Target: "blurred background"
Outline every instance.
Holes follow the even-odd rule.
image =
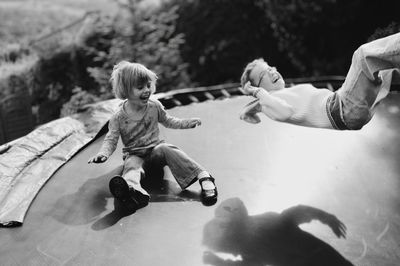
[[[108,80],[114,64],[123,59],[142,63],[159,75],[157,91],[162,92],[191,87],[208,86],[239,81],[241,73],[247,62],[262,57],[271,64],[276,66],[284,77],[314,77],[332,75],[345,75],[350,65],[352,53],[359,45],[375,38],[400,31],[399,0],[224,0],[0,0],[0,144],[24,135],[37,126],[52,120],[75,113],[86,104],[113,98]]]

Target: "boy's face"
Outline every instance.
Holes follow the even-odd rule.
[[[152,85],[151,82],[148,82],[143,85],[137,86],[139,87],[134,87],[129,91],[128,100],[136,103],[137,104],[147,104],[148,101],[151,94],[152,94],[151,85]]]
[[[284,88],[285,88],[285,83],[281,74],[277,71],[278,70],[274,67],[269,66],[266,62],[259,62],[253,69],[250,73],[249,77],[250,81],[253,86],[261,87],[267,91],[273,91],[280,90]]]

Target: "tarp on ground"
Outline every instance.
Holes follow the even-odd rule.
[[[24,137],[10,143],[0,146],[0,226],[5,227],[17,226],[22,224],[26,213],[33,200],[41,188],[52,175],[75,154],[92,140],[93,140],[107,122],[122,101],[118,100],[109,100],[97,104],[89,105],[85,111],[70,117],[61,118],[43,125],[39,127]]]

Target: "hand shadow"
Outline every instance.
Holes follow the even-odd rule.
[[[272,265],[276,266],[293,265],[315,266],[319,265],[330,266],[353,265],[331,246],[311,234],[300,229],[298,225],[316,220],[329,226],[337,237],[345,237],[346,226],[333,215],[312,207],[300,205],[289,208],[280,213],[268,212],[259,215],[249,216],[246,208],[241,200],[237,198],[232,198],[224,201],[215,209],[215,217],[205,225],[203,232],[203,244],[210,250],[203,253],[203,262],[208,265],[220,266],[237,265]],[[217,254],[218,252],[232,254],[240,259],[224,259]]]

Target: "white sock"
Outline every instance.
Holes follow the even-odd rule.
[[[197,177],[199,178],[197,179],[205,178],[206,177],[210,177],[210,175],[206,170],[205,172],[204,170],[200,172]]]
[[[215,186],[213,182],[209,180],[204,180],[206,181],[203,181],[199,184],[201,185],[203,189],[208,190],[215,189]],[[206,177],[210,177],[210,175],[207,171],[203,171],[198,174],[198,179],[204,178]]]

